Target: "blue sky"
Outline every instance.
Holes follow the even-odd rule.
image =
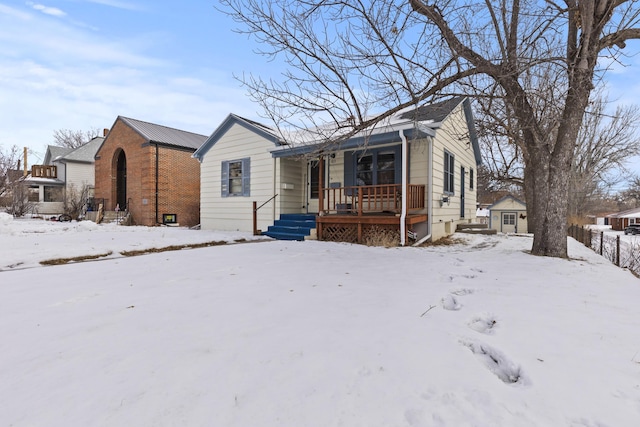
[[[58,0],[38,1],[0,0],[0,145],[6,148],[13,145],[29,147],[33,153],[28,163],[39,163],[56,129],[84,130],[110,128],[118,114],[209,136],[230,112],[261,121],[257,105],[252,102],[234,76],[251,73],[263,76],[277,74],[279,65],[255,54],[256,44],[243,35],[232,32],[237,24],[216,9],[217,1],[113,0]],[[607,77],[612,98],[622,103],[637,103],[640,95],[640,56],[625,58],[625,66],[617,63]],[[640,51],[639,43],[631,43],[629,51]],[[640,173],[640,164],[633,171]]]
[[[40,161],[56,129],[84,130],[109,128],[120,115],[209,135],[230,112],[258,119],[257,109],[233,75],[247,71],[256,72],[273,66],[251,52],[255,47],[245,36],[232,32],[235,23],[215,9],[216,1],[100,0],[62,0],[42,2],[0,0],[0,144],[6,148],[12,145],[28,146],[35,152],[30,164]]]

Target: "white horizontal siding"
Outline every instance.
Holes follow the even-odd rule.
[[[95,171],[94,164],[67,163],[66,170],[66,187],[69,188],[75,185],[76,190],[80,191],[84,185],[93,188],[95,181]]]
[[[432,239],[436,240],[454,232],[457,224],[475,221],[477,194],[477,169],[473,147],[470,142],[469,133],[463,108],[461,104],[457,109],[452,112],[444,122],[442,127],[437,130],[433,149],[433,198]],[[454,195],[448,195],[444,193],[444,154],[445,150],[454,155]],[[461,166],[465,168],[466,173],[465,180],[465,218],[460,218],[460,194]],[[473,189],[469,189],[470,169],[474,169],[474,182]],[[443,196],[449,198],[449,202],[440,207],[440,201]]]
[[[206,229],[251,232],[253,228],[253,214],[252,204],[255,200],[260,205],[274,195],[274,160],[268,151],[274,147],[273,143],[263,138],[241,126],[234,124],[206,154],[201,165],[201,228]],[[250,157],[250,197],[237,196],[221,197],[221,165],[223,161],[239,160]],[[264,229],[273,223],[273,210],[271,203],[260,209],[258,217],[258,229]]]

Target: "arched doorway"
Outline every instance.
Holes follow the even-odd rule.
[[[125,210],[127,201],[127,187],[126,183],[127,175],[126,156],[123,150],[120,151],[117,158],[116,172],[116,202],[119,206],[120,210]]]

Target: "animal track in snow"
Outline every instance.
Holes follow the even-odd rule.
[[[461,341],[462,344],[471,350],[486,367],[502,381],[506,384],[512,384],[527,385],[529,382],[522,371],[521,367],[510,360],[501,352],[487,345],[469,341]]]
[[[493,334],[495,328],[497,323],[495,316],[488,314],[481,314],[474,317],[468,324],[470,328],[478,332],[485,334]]]

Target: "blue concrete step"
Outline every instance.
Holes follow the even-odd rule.
[[[312,221],[315,223],[316,214],[281,214],[280,216],[280,220],[285,220],[304,221]]]
[[[261,234],[280,240],[297,240],[301,241],[305,239],[305,237],[310,235],[312,229],[316,229],[315,214],[281,214],[279,219],[275,221],[273,226],[269,226],[267,231],[266,231]]]
[[[266,231],[261,234],[278,240],[304,241],[304,235],[299,234],[275,232]]]
[[[298,234],[306,235],[310,235],[310,232],[313,227],[293,226],[287,226],[283,225],[277,221],[273,226],[268,226],[267,232],[285,233]]]

